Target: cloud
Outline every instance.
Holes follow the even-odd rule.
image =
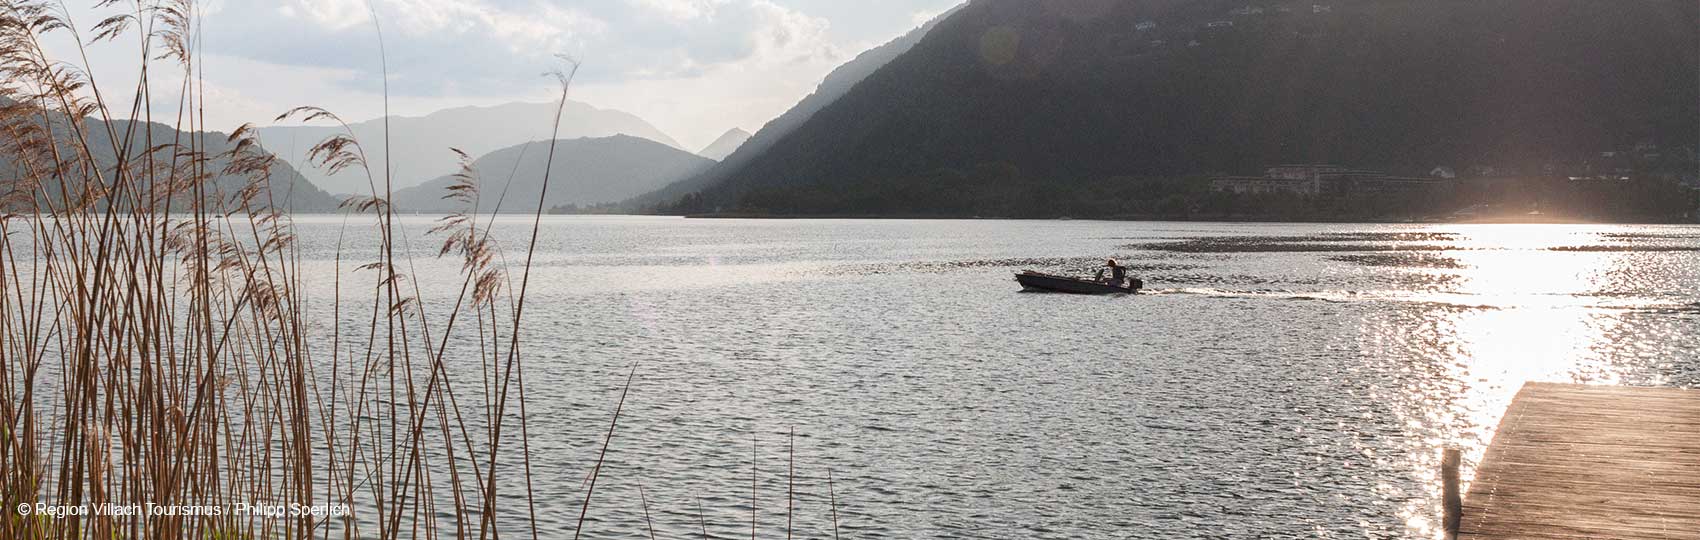
[[[393,94],[435,94],[453,88],[460,92],[503,92],[506,85],[535,83],[536,75],[554,66],[554,54],[567,53],[586,61],[582,75],[591,81],[690,76],[720,66],[748,62],[772,64],[840,55],[827,37],[828,22],[765,0],[590,0],[565,4],[533,0],[374,0],[370,13],[362,0],[284,0],[276,5],[230,5],[207,21],[209,51],[278,65],[344,68],[370,72],[378,82],[378,27],[382,28]],[[372,24],[371,11],[378,15],[377,28]],[[356,89],[370,92],[369,81]]]
[[[713,14],[714,9],[719,5],[727,3],[722,0],[628,0],[632,5],[645,9],[654,14],[661,16],[674,23],[685,23],[704,18]]]
[[[907,29],[910,13],[957,0],[876,1],[852,6],[839,0],[371,0],[370,10],[365,0],[201,0],[202,50],[209,92],[209,126],[225,129],[247,121],[266,123],[279,111],[301,104],[323,105],[354,121],[379,116],[386,81],[392,114],[418,115],[449,106],[548,100],[556,93],[552,80],[542,74],[559,66],[557,52],[583,60],[575,95],[599,105],[639,114],[688,145],[705,145],[731,125],[760,126],[810,92],[825,73],[856,53]],[[94,47],[95,63],[117,67],[99,70],[106,84],[135,74],[130,44],[122,41]],[[96,0],[70,0],[85,28],[117,9],[90,10]],[[154,75],[159,95],[175,94],[162,75]],[[388,78],[383,77],[377,28],[381,28]]]
[[[299,0],[292,3],[285,3],[277,9],[287,16],[294,16],[298,14],[313,24],[326,29],[337,30],[346,29],[364,23],[368,20],[368,12],[360,2],[353,0]]]

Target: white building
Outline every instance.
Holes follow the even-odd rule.
[[[1382,171],[1359,169],[1327,164],[1295,164],[1266,167],[1265,176],[1257,177],[1227,176],[1212,178],[1210,186],[1213,191],[1241,194],[1285,193],[1303,196],[1314,196],[1342,193],[1393,195],[1414,193],[1434,189],[1444,184],[1445,179],[1400,177],[1391,176]]]
[[[1320,194],[1320,185],[1314,181],[1297,179],[1262,177],[1217,177],[1211,179],[1211,189],[1217,192],[1241,194],[1261,194],[1284,193],[1307,196],[1312,196]]]

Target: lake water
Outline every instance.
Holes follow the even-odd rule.
[[[833,538],[828,469],[843,538],[1431,538],[1437,536],[1438,449],[1462,444],[1468,463],[1479,459],[1506,404],[1526,380],[1700,387],[1700,227],[1557,225],[1332,225],[1003,221],[729,220],[621,217],[550,217],[541,227],[523,334],[540,536],[571,539],[585,483],[629,369],[637,373],[591,506],[585,538],[648,538],[637,488],[642,483],[659,537],[699,536],[697,496],[710,534],[723,539],[750,535],[753,439],[757,529],[765,539],[786,535],[787,430],[795,429],[796,537]],[[373,259],[369,225],[347,224],[338,216],[296,218],[317,309],[326,309],[341,240],[344,298],[369,298],[370,282],[351,267]],[[1106,257],[1116,257],[1145,280],[1148,290],[1136,296],[1092,297],[1020,293],[1011,273],[1024,269],[1086,275]],[[429,217],[404,222],[425,303],[440,306],[459,289],[459,260],[436,258]],[[523,250],[530,218],[501,217],[495,231],[510,257]],[[349,329],[365,328],[364,315],[344,316]]]

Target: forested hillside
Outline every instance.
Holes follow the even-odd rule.
[[[1637,174],[1691,171],[1700,123],[1700,7],[1689,1],[1537,0],[1427,1],[1344,0],[1257,4],[1224,0],[980,0],[948,18],[916,45],[767,149],[700,191],[661,208],[671,213],[734,212],[815,215],[1067,215],[1072,212],[1141,213],[1163,196],[1183,195],[1182,207],[1209,203],[1196,185],[1172,185],[1174,179],[1256,173],[1277,163],[1332,163],[1422,177],[1438,167],[1524,177],[1587,169],[1605,152],[1658,148],[1635,166]]]

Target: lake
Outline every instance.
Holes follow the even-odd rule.
[[[785,536],[788,480],[795,479],[794,527],[801,538],[832,538],[834,509],[844,538],[1429,538],[1437,536],[1439,448],[1452,443],[1465,448],[1467,479],[1513,394],[1526,380],[1700,387],[1700,227],[1584,225],[1319,225],[1059,221],[705,220],[640,217],[547,217],[541,226],[522,333],[540,537],[572,538],[585,486],[629,370],[637,369],[591,505],[585,538],[647,538],[641,484],[658,537],[697,537],[703,524],[718,539],[750,535],[752,487],[760,537]],[[345,331],[363,332],[370,314],[371,275],[352,268],[376,258],[370,224],[331,215],[296,218],[318,326],[328,326],[333,276],[341,276]],[[1011,273],[1025,269],[1085,275],[1113,256],[1147,282],[1136,296],[1086,297],[1019,292]],[[438,259],[428,216],[403,221],[423,301],[441,312],[460,285],[458,258]],[[494,228],[511,264],[519,265],[531,218],[498,217]],[[795,429],[795,473],[789,474],[788,432]],[[476,384],[477,363],[455,367]]]

